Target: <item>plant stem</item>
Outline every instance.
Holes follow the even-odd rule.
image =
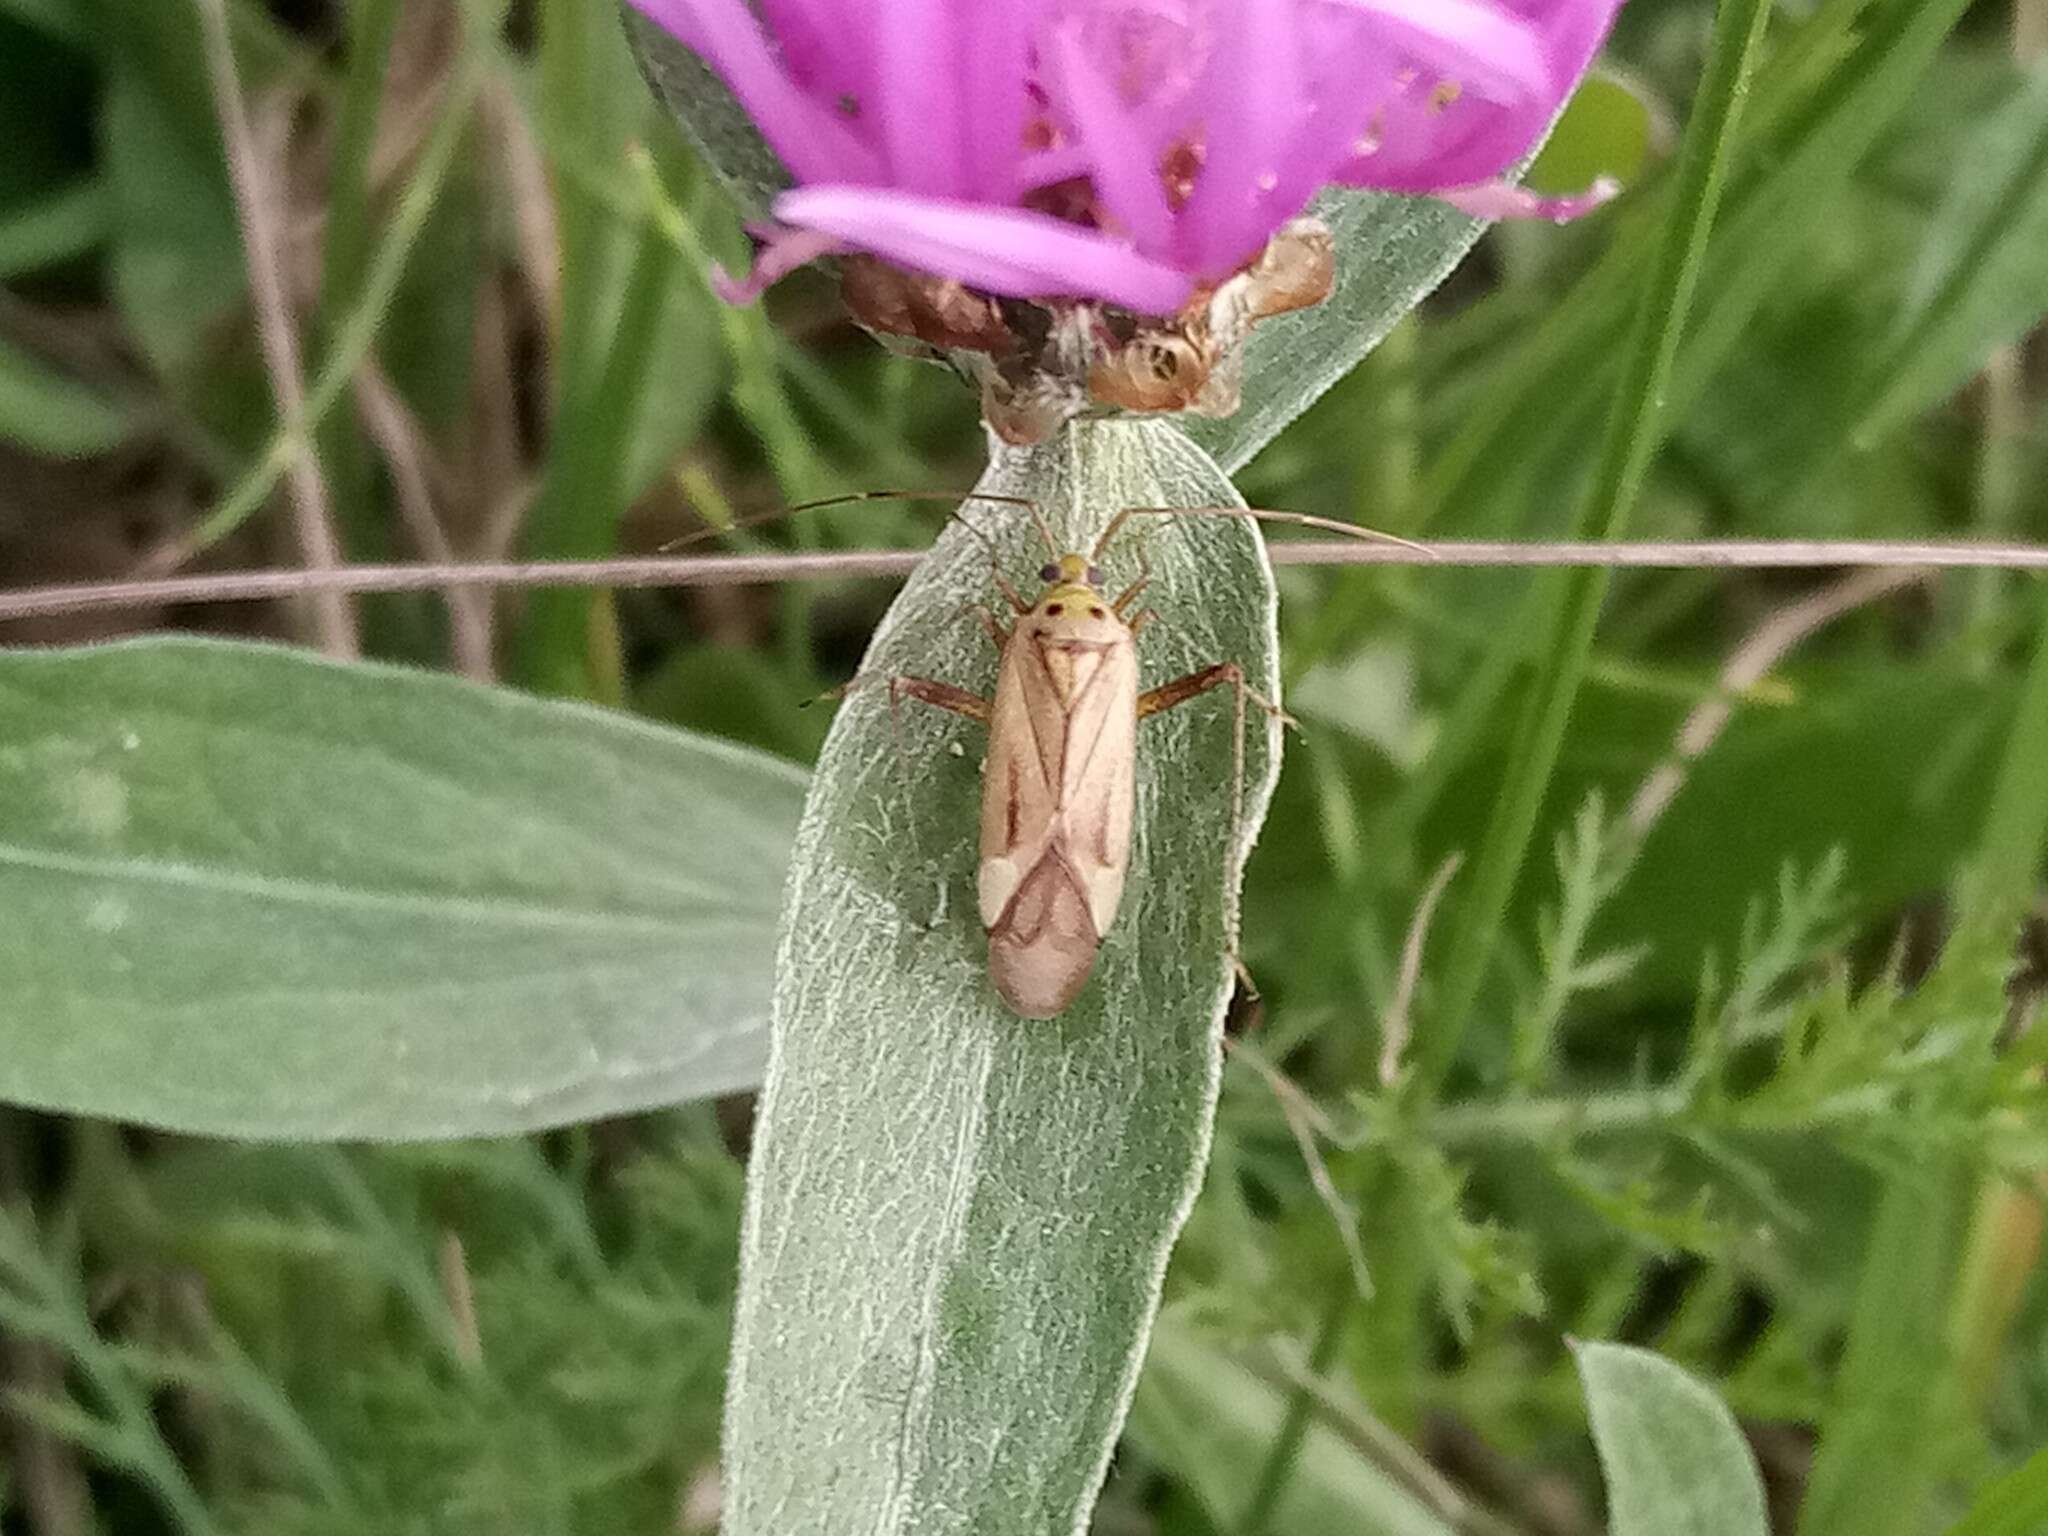
[[[1307,1384],[1295,1384],[1290,1390],[1285,1411],[1238,1529],[1238,1536],[1262,1536],[1278,1506],[1306,1434],[1314,1408],[1314,1395]],[[1345,1330],[1353,1294],[1342,1285],[1334,1285],[1316,1334],[1308,1362],[1307,1375],[1311,1382],[1323,1376],[1333,1364]]]
[[[225,0],[194,0],[239,220],[258,339],[279,420],[289,430],[305,433],[305,389],[300,347],[283,270],[282,210],[273,172],[257,148],[234,52]],[[342,564],[343,552],[334,524],[328,486],[314,445],[308,441],[285,468],[294,530],[302,560],[312,569],[332,569]],[[351,659],[360,655],[360,638],[353,610],[343,593],[312,594],[307,605],[312,628],[329,657]]]
[[[1988,1403],[2031,1279],[2039,1266],[2048,1207],[2048,1180],[2009,1178],[1995,1171],[1981,1180],[1950,1312],[1950,1331],[1963,1410],[1980,1417]],[[1996,352],[1982,374],[1984,420],[1978,469],[1979,525],[1994,534],[2017,525],[2025,489],[2025,440],[2030,420],[2025,339]],[[1998,572],[1984,572],[1970,588],[1964,642],[1972,659],[1988,653],[2008,584]],[[2014,0],[2013,51],[2023,69],[2048,50],[2048,4],[2040,0]],[[2043,652],[2048,655],[2048,613],[2043,613]]]
[[[1652,267],[1591,494],[1573,519],[1572,535],[1621,538],[1665,427],[1663,405],[1725,175],[1733,135],[1771,8],[1765,0],[1721,0],[1705,75],[1679,168],[1674,214]],[[1445,1005],[1418,1053],[1423,1086],[1439,1087],[1451,1068],[1467,1021],[1478,1000],[1553,772],[1577,690],[1583,680],[1609,576],[1601,571],[1575,571],[1550,581],[1548,659],[1517,730],[1503,792],[1481,845],[1449,964]]]
[[[178,551],[178,562],[226,537],[263,505],[286,470],[311,448],[308,438],[349,390],[357,365],[367,356],[386,311],[404,276],[408,259],[452,165],[484,74],[484,52],[475,30],[486,25],[467,4],[463,49],[438,109],[438,115],[364,277],[359,298],[333,334],[323,362],[309,386],[299,420],[283,424],[267,449],[207,514]]]
[[[359,0],[348,8],[349,38],[345,79],[334,135],[315,347],[315,363],[325,361],[346,315],[362,288],[371,249],[369,168],[383,94],[383,84],[400,13],[397,0]],[[389,551],[370,493],[369,463],[349,412],[331,413],[316,435],[329,476],[345,549],[353,559],[380,558]]]
[[[637,421],[667,289],[675,265],[673,249],[649,226],[644,228],[602,365],[584,388],[574,377],[556,423],[549,475],[529,523],[529,551],[538,558],[598,556],[613,548],[630,491],[625,482],[629,442]],[[593,625],[599,599],[587,591],[559,590],[537,594],[529,607],[521,639],[520,674],[540,691],[578,696],[617,697],[602,674],[612,670],[593,662]]]

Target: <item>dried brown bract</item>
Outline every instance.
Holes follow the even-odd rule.
[[[1074,416],[1115,411],[1145,414],[1185,411],[1212,417],[1227,417],[1239,407],[1244,347],[1260,321],[1318,304],[1332,292],[1335,279],[1335,245],[1327,228],[1314,219],[1298,219],[1283,227],[1252,262],[1220,284],[1200,290],[1173,316],[1146,316],[1099,302],[1063,299],[1040,303],[990,297],[953,280],[906,272],[864,255],[843,262],[842,293],[853,318],[874,333],[911,340],[947,358],[979,384],[986,421],[1009,443],[1028,444],[1043,440]]]

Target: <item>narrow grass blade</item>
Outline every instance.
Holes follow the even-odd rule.
[[[1946,1324],[1956,1260],[1961,1250],[1965,1184],[1957,1157],[1946,1148],[1927,1152],[1929,1167],[1899,1169],[1883,1192],[1872,1228],[1846,1344],[1797,1528],[1800,1536],[1905,1536],[1925,1529],[1927,1504],[1939,1463],[1943,1425],[1950,1422]]]
[[[1954,1316],[1958,1277],[1967,1255],[1979,1265],[1988,1257],[1976,1244],[2004,1241],[1999,1232],[1979,1232],[1965,1242],[1968,1170],[1959,1152],[1936,1146],[1911,1166],[1892,1171],[1873,1228],[1831,1410],[1824,1422],[1799,1536],[1904,1536],[1919,1529],[1942,1467],[1942,1431],[1966,1413],[1953,1357],[1972,1353],[1970,1335],[1980,1319]],[[1920,988],[1913,1004],[1957,1029],[1960,1050],[1974,1053],[1983,1071],[1995,1069],[1994,1038],[2007,1013],[2007,990],[2024,915],[2034,899],[2042,848],[2048,841],[2048,607],[2043,610],[2033,659],[1993,790],[1972,869],[1962,884],[1954,928],[1937,968]]]
[[[1030,1024],[1007,1012],[988,982],[975,891],[979,727],[906,701],[893,718],[881,686],[851,696],[826,743],[800,833],[785,912],[770,1069],[754,1147],[727,1411],[727,1536],[1042,1535],[1083,1529],[1138,1371],[1167,1255],[1202,1175],[1219,1072],[1219,1022],[1233,979],[1229,940],[1239,863],[1278,770],[1271,726],[1252,716],[1242,821],[1231,805],[1232,700],[1225,690],[1141,724],[1130,882],[1090,983],[1060,1019]],[[1139,641],[1146,684],[1234,658],[1262,691],[1277,687],[1274,587],[1255,529],[1234,519],[1141,525],[1104,558],[1112,590],[1132,577],[1145,546],[1160,620]],[[1226,477],[1169,427],[1119,423],[1078,427],[1042,449],[1000,456],[981,489],[1038,499],[1064,540],[1084,547],[1122,505],[1224,505],[1236,500]],[[995,655],[965,606],[993,597],[988,551],[967,528],[953,527],[913,578],[873,640],[867,674],[917,673],[982,691],[992,686]],[[976,516],[1019,581],[1048,557],[1020,508],[984,505]]]
[[[1572,535],[1618,539],[1624,534],[1645,474],[1667,427],[1662,407],[1716,209],[1737,120],[1771,7],[1763,0],[1721,0],[1713,46],[1684,151],[1672,219],[1644,287],[1641,311],[1591,493],[1576,517]],[[1424,1072],[1439,1083],[1453,1064],[1466,1020],[1477,1003],[1546,792],[1585,668],[1610,578],[1608,572],[1558,572],[1547,584],[1551,597],[1533,610],[1551,614],[1546,662],[1521,718],[1503,789],[1479,850],[1447,965],[1447,997],[1442,1016],[1421,1041]]]
[[[75,258],[93,250],[106,239],[113,225],[113,200],[106,183],[94,177],[49,193],[0,215],[0,278],[12,277]]]
[[[105,452],[121,442],[129,429],[125,414],[91,387],[59,374],[0,339],[0,439],[36,453],[59,457],[83,456]]]

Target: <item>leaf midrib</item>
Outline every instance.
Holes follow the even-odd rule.
[[[730,893],[693,887],[685,898],[692,906],[666,912],[594,906],[539,906],[504,898],[415,893],[326,881],[242,873],[203,864],[135,857],[105,858],[61,853],[0,841],[0,865],[120,882],[180,888],[338,910],[491,922],[507,927],[563,931],[639,933],[672,938],[711,918],[733,918],[769,910],[734,905]]]

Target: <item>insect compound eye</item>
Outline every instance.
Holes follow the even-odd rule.
[[[1104,579],[1103,573],[1100,567],[1092,565],[1087,568],[1086,579],[1089,585],[1099,587]]]
[[[1057,580],[1060,574],[1059,568],[1056,564],[1048,563],[1041,568],[1039,575],[1041,581],[1049,584]]]

